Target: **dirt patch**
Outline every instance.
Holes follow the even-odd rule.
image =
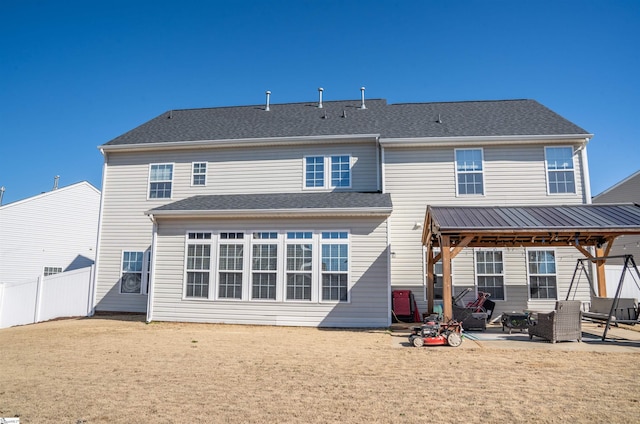
[[[196,422],[253,423],[434,422],[587,423],[598,422],[633,423],[640,408],[640,355],[629,353],[566,352],[538,350],[520,351],[485,348],[464,349],[447,347],[397,348],[392,341],[397,336],[385,330],[326,330],[305,328],[166,323],[145,324],[139,317],[98,316],[93,318],[56,321],[0,330],[0,417],[20,416],[22,423],[155,423]]]

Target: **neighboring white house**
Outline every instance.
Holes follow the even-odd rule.
[[[392,289],[412,289],[422,311],[425,307],[425,263],[421,235],[427,205],[469,206],[548,205],[588,204],[590,199],[586,146],[591,134],[533,100],[521,100],[388,104],[384,99],[362,100],[281,104],[264,105],[169,111],[99,147],[105,158],[102,205],[95,286],[95,310],[145,312],[148,320],[366,327],[385,326],[391,321],[390,301]],[[469,287],[491,293],[497,311],[547,308],[566,294],[579,252],[571,247],[466,249],[454,259],[452,272],[454,293]],[[588,300],[587,288],[578,294]]]
[[[640,204],[640,170],[597,195],[593,197],[593,203],[598,204],[625,203],[631,203]],[[640,265],[640,236],[634,235],[624,235],[617,238],[609,254],[610,256],[633,255],[634,260],[639,267]],[[607,273],[607,294],[613,297],[620,279],[620,273],[622,269],[622,259],[610,259],[605,266]],[[623,297],[634,297],[640,300],[640,289],[631,276],[628,276],[623,286]]]
[[[593,197],[592,202],[596,204],[629,203],[640,204],[640,170],[597,195]],[[621,255],[630,254],[634,256],[636,262],[640,262],[640,236],[621,236],[615,241],[611,250],[610,255]]]
[[[25,199],[0,206],[0,283],[16,283],[36,278],[90,266],[94,263],[95,257],[100,205],[100,191],[87,182],[80,182]]]

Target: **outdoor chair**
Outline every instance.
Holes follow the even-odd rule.
[[[582,340],[581,322],[582,318],[581,301],[577,300],[556,301],[555,310],[547,313],[538,313],[537,319],[528,326],[529,338],[533,340],[533,336],[537,336],[547,340],[553,343],[560,341]]]

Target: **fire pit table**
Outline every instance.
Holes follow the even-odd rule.
[[[509,330],[510,335],[513,329],[518,329],[522,332],[523,329],[527,329],[530,321],[528,313],[520,312],[503,312],[501,320],[502,326],[503,333],[507,327]]]

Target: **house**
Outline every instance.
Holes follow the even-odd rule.
[[[626,203],[631,203],[640,204],[640,170],[593,197],[592,203],[597,204]],[[636,264],[640,267],[640,235],[622,235],[613,243],[609,256],[617,256],[632,255]],[[619,282],[623,266],[623,259],[609,259],[605,267],[607,271],[607,291],[608,295],[613,296]],[[623,286],[623,297],[629,297],[640,298],[640,288],[634,282],[632,277],[628,275]]]
[[[100,205],[100,191],[87,182],[83,181],[65,187],[59,188],[25,199],[0,206],[0,232],[2,239],[0,246],[0,283],[17,283],[35,278],[88,267],[94,263],[95,257]]]
[[[640,170],[593,197],[592,201],[594,204],[631,203],[640,204]],[[614,256],[630,254],[636,258],[636,262],[640,261],[640,236],[621,236],[613,245],[610,255]]]
[[[412,290],[422,312],[427,306],[425,252],[421,239],[427,206],[581,205],[591,201],[586,144],[593,135],[533,100],[515,100],[389,104],[383,99],[361,100],[322,102],[322,90],[318,102],[271,104],[269,94],[264,105],[168,111],[99,147],[104,155],[103,195],[95,286],[95,311],[145,312],[149,320],[347,327],[376,327],[390,324],[392,289]],[[478,290],[490,293],[498,311],[549,308],[567,292],[579,250],[555,245],[548,248],[467,248],[454,259],[451,272],[455,294],[471,287],[472,298]],[[590,297],[587,288],[577,296]]]

